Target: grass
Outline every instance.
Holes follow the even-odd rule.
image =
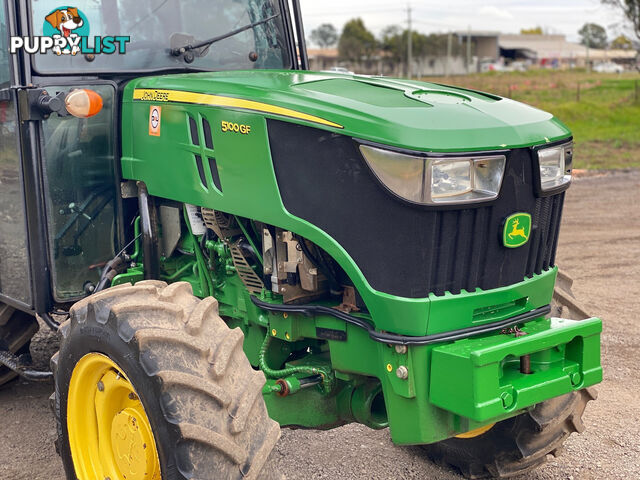
[[[640,99],[636,95],[636,81],[640,90],[640,73],[614,74],[588,74],[583,71],[567,71],[533,70],[526,72],[499,72],[447,78],[430,78],[426,80],[480,90],[512,98],[550,112],[567,124],[574,134],[575,144],[575,167],[590,169],[611,169],[640,168]]]

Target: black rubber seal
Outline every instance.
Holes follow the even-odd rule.
[[[366,330],[372,340],[382,343],[396,345],[412,345],[421,346],[460,340],[476,335],[497,331],[547,315],[551,310],[551,306],[547,305],[498,322],[441,333],[423,336],[408,336],[376,331],[374,326],[365,320],[329,307],[318,305],[294,305],[272,304],[261,300],[251,295],[251,301],[258,307],[264,310],[274,312],[299,313],[309,316],[317,314],[329,315]]]

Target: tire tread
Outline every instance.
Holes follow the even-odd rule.
[[[175,478],[269,478],[267,460],[280,435],[279,425],[269,418],[264,402],[260,400],[265,378],[263,374],[253,370],[242,349],[244,335],[240,329],[230,330],[218,314],[218,302],[212,298],[200,300],[193,296],[191,285],[185,282],[170,284],[157,281],[144,281],[136,284],[111,288],[78,302],[71,310],[72,322],[67,328],[72,331],[78,324],[101,320],[115,326],[119,337],[135,351],[144,373],[157,388],[162,418],[177,431],[172,450],[175,460]]]
[[[579,432],[578,425],[582,424],[581,418],[586,406],[593,394],[585,389],[539,404],[531,411],[501,422],[485,434],[469,439],[460,439],[454,438],[423,447],[428,457],[438,465],[460,471],[465,478],[474,479],[496,478],[503,479],[526,473],[538,467],[545,462],[549,454],[555,455],[559,453],[564,442],[573,432]]]

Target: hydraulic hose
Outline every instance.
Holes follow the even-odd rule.
[[[60,329],[60,324],[55,320],[53,318],[49,313],[41,313],[37,315],[41,316],[40,317],[44,322],[52,331],[56,332]]]
[[[273,369],[268,366],[266,359],[266,353],[274,338],[267,332],[259,353],[259,366],[265,375],[267,377],[277,379],[283,378],[301,373],[308,375],[321,375],[323,384],[326,390],[328,388],[327,384],[330,378],[329,372],[325,369],[319,367],[303,366],[297,366],[280,369]]]

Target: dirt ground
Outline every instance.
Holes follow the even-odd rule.
[[[640,377],[637,366],[640,355],[640,325],[638,321],[640,276],[640,170],[577,178],[569,193],[560,240],[558,264],[575,279],[574,292],[594,316],[601,316],[605,322],[602,356],[605,369],[604,382],[598,387],[600,395],[597,401],[589,404],[584,418],[587,431],[581,435],[572,435],[565,445],[565,452],[535,472],[521,478],[534,480],[553,479],[640,479]],[[434,465],[422,456],[419,448],[396,447],[390,441],[387,431],[375,431],[353,425],[326,432],[285,430],[273,456],[288,479],[459,479],[459,475]],[[53,446],[55,426],[47,404],[52,385],[16,382],[0,390],[0,480],[63,480],[63,468]],[[56,340],[46,332],[40,332],[34,344],[34,359],[44,368],[48,357],[56,348]]]

